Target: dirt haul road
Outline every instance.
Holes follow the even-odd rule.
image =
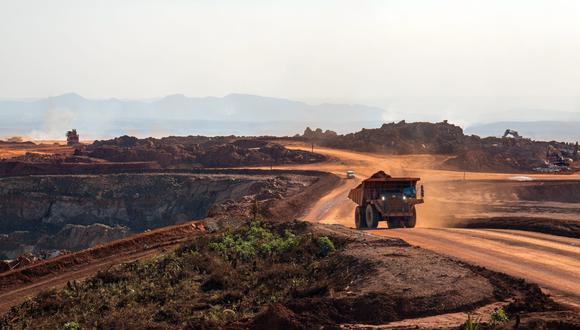
[[[306,220],[330,224],[340,224],[350,227],[354,226],[353,216],[355,205],[346,197],[349,190],[359,184],[361,178],[365,178],[379,170],[384,170],[394,176],[420,176],[425,187],[426,193],[426,203],[418,206],[418,228],[389,230],[383,229],[373,230],[372,234],[400,238],[410,243],[475,264],[535,282],[552,294],[556,300],[576,308],[580,308],[580,239],[514,230],[446,228],[446,219],[453,216],[458,210],[465,211],[466,207],[477,208],[478,212],[491,202],[486,197],[475,194],[469,198],[469,203],[457,203],[447,200],[433,188],[446,182],[489,180],[507,181],[520,180],[523,176],[527,180],[580,180],[580,175],[559,176],[555,175],[523,175],[488,173],[469,173],[433,169],[447,158],[443,156],[424,155],[402,156],[387,156],[321,148],[315,148],[315,152],[327,155],[331,159],[325,163],[299,166],[304,169],[312,169],[328,171],[344,177],[346,170],[354,170],[358,178],[349,180],[344,179],[341,185],[317,202],[304,216]],[[289,144],[290,148],[310,149],[309,147]]]

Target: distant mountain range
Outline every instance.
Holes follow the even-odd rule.
[[[178,94],[151,101],[125,100],[116,99],[96,100],[87,99],[75,93],[71,93],[58,96],[33,100],[0,100],[0,136],[23,135],[35,138],[62,138],[67,129],[78,128],[82,138],[95,138],[117,136],[123,134],[130,134],[139,136],[178,135],[266,135],[291,135],[302,132],[307,125],[323,127],[340,131],[348,131],[368,126],[376,127],[380,125],[384,110],[376,107],[354,104],[321,104],[315,105],[284,99],[242,94],[232,94],[222,97],[189,97]]]
[[[483,137],[488,136],[502,136],[507,128],[518,131],[523,137],[530,138],[534,140],[556,141],[571,142],[580,141],[580,120],[572,121],[532,121],[528,122],[520,121],[507,121],[476,125],[470,126],[465,129],[465,133],[478,135]]]
[[[381,126],[386,113],[384,109],[358,104],[334,104],[326,103],[314,105],[286,99],[243,94],[230,94],[223,97],[192,97],[176,94],[153,100],[87,99],[75,93],[70,93],[42,99],[0,100],[0,137],[24,136],[36,139],[64,139],[65,131],[75,127],[83,139],[94,139],[107,138],[126,134],[140,137],[178,135],[274,135],[281,136],[302,133],[306,126],[335,130],[340,133],[349,133],[365,128],[376,128]],[[507,128],[514,129],[524,136],[540,140],[580,141],[580,113],[535,110],[519,116],[528,120],[540,120],[553,117],[553,121],[505,121],[467,126],[465,133],[483,136],[501,136]],[[493,117],[501,120],[510,114],[503,113]]]

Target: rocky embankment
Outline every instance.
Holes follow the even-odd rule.
[[[465,135],[460,127],[446,122],[438,123],[419,122],[411,123],[403,121],[396,123],[387,123],[376,129],[363,129],[359,132],[339,135],[331,131],[327,131],[306,129],[302,138],[327,147],[360,151],[391,154],[452,154],[459,151],[465,139]]]
[[[139,139],[128,136],[123,136],[112,140],[96,141],[92,144],[78,149],[74,154],[115,162],[141,162],[146,161],[159,163],[162,167],[170,167],[192,165],[203,167],[222,167],[268,165],[273,164],[301,164],[318,162],[324,160],[324,156],[309,152],[297,150],[289,150],[279,144],[253,138],[247,139],[232,137],[206,137],[200,136],[155,138]]]
[[[301,192],[320,178],[315,175],[295,175],[290,173],[264,172],[260,174],[247,174],[230,171],[225,174],[189,173],[112,174],[106,175],[52,175],[0,178],[0,258],[11,259],[22,253],[29,252],[38,253],[59,250],[78,250],[145,230],[212,216],[217,217],[224,215],[243,218],[250,216],[256,201],[265,208],[274,201],[283,199]]]

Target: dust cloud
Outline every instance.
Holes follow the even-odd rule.
[[[452,227],[461,226],[471,218],[485,214],[507,202],[517,201],[517,197],[510,186],[505,184],[500,185],[498,179],[503,179],[505,175],[489,173],[467,173],[454,171],[440,170],[442,164],[450,156],[432,155],[384,155],[349,151],[318,147],[315,151],[325,155],[331,159],[325,163],[299,166],[303,169],[321,170],[331,172],[343,178],[347,170],[353,170],[357,176],[356,180],[343,179],[341,186],[319,200],[304,216],[304,220],[315,221],[330,224],[340,224],[350,227],[354,227],[354,210],[356,205],[347,198],[348,192],[364,179],[381,170],[395,177],[417,177],[421,179],[418,184],[423,185],[425,192],[425,203],[418,205],[417,210],[418,216],[417,227],[432,228]],[[310,146],[295,146],[290,147],[308,150]],[[380,223],[378,227],[385,227],[385,223]]]
[[[66,132],[72,128],[75,117],[74,113],[67,109],[50,108],[44,113],[43,126],[41,130],[35,130],[30,133],[30,138],[33,140],[60,140],[64,139],[65,132]]]

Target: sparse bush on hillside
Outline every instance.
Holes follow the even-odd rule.
[[[319,237],[318,241],[319,249],[320,247],[319,254],[322,256],[326,256],[335,251],[336,250],[334,244],[331,239],[325,236],[321,236],[323,237]]]
[[[497,308],[492,312],[490,321],[491,325],[498,325],[509,321],[509,318],[507,314],[503,308]]]
[[[244,322],[251,319],[264,307],[274,303],[283,303],[292,299],[325,296],[330,290],[328,278],[332,278],[333,286],[343,288],[354,279],[355,272],[336,275],[334,270],[345,261],[326,257],[336,249],[329,237],[319,237],[308,231],[308,225],[296,222],[279,224],[261,223],[253,221],[232,232],[196,237],[173,252],[152,259],[132,262],[101,272],[83,282],[70,282],[63,289],[48,291],[14,308],[0,318],[0,328],[53,328],[77,329],[84,327],[100,329],[123,328],[149,328],[162,329],[185,328],[214,328],[234,322]]]
[[[213,242],[209,244],[210,248],[216,251],[226,259],[231,260],[238,258],[248,260],[258,255],[262,257],[289,252],[298,246],[300,242],[298,238],[291,232],[286,229],[283,236],[276,234],[261,226],[259,222],[253,221],[250,225],[248,230],[244,232],[235,235],[231,234],[227,234]]]
[[[64,330],[78,330],[80,329],[80,325],[76,322],[72,321],[64,324]]]
[[[464,330],[479,330],[480,328],[480,319],[472,319],[471,315],[469,313],[466,321],[463,326]]]

